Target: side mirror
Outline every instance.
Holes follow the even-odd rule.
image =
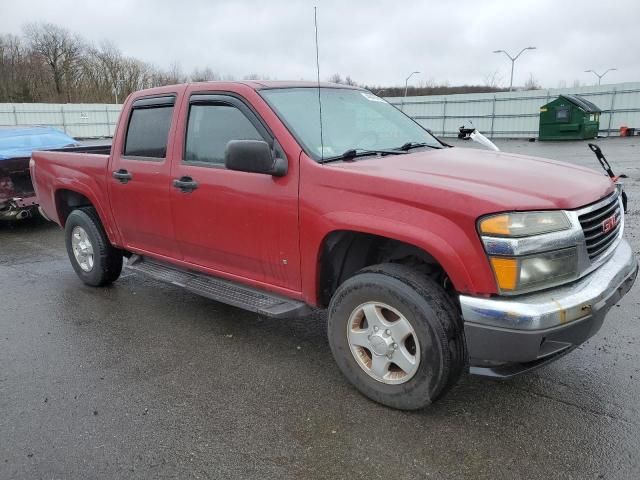
[[[268,174],[275,176],[285,176],[288,170],[288,165],[286,160],[282,158],[275,158],[267,142],[260,140],[232,140],[227,143],[225,153],[225,167],[230,170]]]

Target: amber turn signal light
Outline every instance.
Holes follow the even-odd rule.
[[[505,290],[510,291],[516,289],[518,274],[518,260],[513,258],[505,258],[491,257],[490,260],[500,290],[505,291]]]

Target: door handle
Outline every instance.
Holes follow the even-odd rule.
[[[194,181],[191,177],[187,176],[183,176],[178,179],[173,179],[173,187],[180,189],[184,193],[190,193],[194,190],[198,188],[198,183]]]
[[[124,169],[120,169],[112,172],[112,176],[119,181],[124,184],[125,184],[132,179],[132,175],[126,170]]]

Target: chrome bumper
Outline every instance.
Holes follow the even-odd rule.
[[[539,363],[581,344],[598,331],[608,310],[633,286],[638,270],[638,263],[628,242],[622,239],[609,259],[595,271],[573,283],[541,292],[514,297],[485,298],[460,295],[460,301],[470,359],[473,364],[527,363],[532,362]]]

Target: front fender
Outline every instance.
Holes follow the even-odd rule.
[[[335,211],[316,217],[316,229],[308,240],[313,251],[313,261],[306,257],[309,252],[303,252],[303,271],[310,269],[317,273],[319,258],[326,237],[333,232],[339,230],[353,231],[381,236],[413,245],[431,255],[443,268],[458,292],[477,295],[495,293],[495,282],[482,246],[474,229],[470,232],[465,230],[450,220],[433,212],[421,211],[419,218],[413,217],[414,222],[410,223],[397,219],[359,212],[343,211]],[[318,292],[318,275],[304,275],[307,279],[311,277],[315,279],[314,284],[305,286],[306,292]],[[318,298],[312,298],[314,304]]]

